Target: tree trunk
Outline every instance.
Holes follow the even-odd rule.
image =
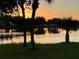
[[[21,6],[22,12],[23,20],[25,20],[25,17],[24,6],[22,2]],[[24,32],[24,43],[23,44],[25,48],[26,46],[26,37],[27,35],[25,30]]]
[[[33,49],[37,48],[35,46],[34,38],[34,34],[32,29],[31,31],[31,48]]]
[[[34,0],[32,6],[32,18],[34,21],[36,10],[38,7],[38,0]],[[34,27],[34,23],[32,23],[31,32],[31,45],[32,49],[35,49],[36,48],[34,40],[34,31],[33,33]]]
[[[23,3],[21,7],[22,11],[22,15],[25,20],[25,15]]]
[[[26,47],[26,37],[27,39],[26,34],[26,30],[24,33],[24,41],[23,46]]]
[[[32,25],[32,27],[31,28],[32,30],[31,30],[31,48],[34,49],[37,47],[35,46],[35,42],[34,42],[34,32],[33,31],[35,29],[33,28],[34,26]],[[32,18],[34,20],[35,17],[35,12],[37,11],[33,9],[33,11],[32,11]],[[33,23],[32,23],[33,24]]]
[[[69,30],[66,30],[66,34],[65,39],[66,37],[66,43],[67,43],[71,42],[69,40]]]
[[[36,9],[32,10],[32,19],[36,18],[35,17],[35,14],[36,10],[34,10]]]

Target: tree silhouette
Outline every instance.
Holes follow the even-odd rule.
[[[4,14],[8,13],[12,13],[13,11],[13,7],[14,9],[16,5],[17,6],[16,0],[0,0],[0,11],[2,14],[6,13]]]
[[[10,23],[10,19],[12,19],[11,16],[1,16],[0,19],[0,29],[5,29],[5,32],[9,32],[9,30],[13,28],[13,26],[11,22]],[[7,41],[9,37],[11,40],[12,36],[12,35],[7,34],[5,35],[0,35],[1,40],[6,39]]]
[[[48,28],[48,32],[51,33],[59,33],[58,28],[58,26],[57,26],[59,22],[60,18],[52,18],[54,19],[49,19],[47,22],[48,27],[47,25]]]
[[[35,20],[35,27],[36,29],[34,33],[37,34],[44,34],[45,33],[44,29],[46,24],[45,18],[43,17],[36,17]]]
[[[77,31],[79,27],[79,23],[78,25],[79,21],[75,20],[74,21],[71,17],[69,18],[62,18],[64,19],[56,18],[50,19],[47,21],[47,25],[50,26],[52,24],[57,25],[57,28],[60,28],[66,30],[65,41],[67,43],[71,42],[70,41],[69,34],[70,31]]]
[[[11,17],[12,16],[1,16],[0,19],[0,28],[3,29],[11,29],[12,27],[12,25],[10,21]]]
[[[37,1],[39,0],[33,0],[32,9],[32,18],[34,21],[36,11],[38,7],[39,2]],[[31,45],[32,49],[33,49],[37,48],[35,47],[34,36],[34,31],[33,33],[34,29],[34,22],[32,22],[31,33]]]
[[[25,20],[25,14],[24,9],[25,11],[24,4],[26,1],[27,0],[17,0],[17,4],[19,4],[20,8],[21,6],[22,12],[23,20]],[[23,44],[25,48],[26,45],[26,37],[27,35],[25,30],[24,32],[24,43]]]
[[[78,28],[78,21],[72,20],[71,16],[70,18],[63,18],[65,19],[61,20],[61,23],[59,25],[61,28],[66,30],[65,40],[67,44],[68,43],[70,42],[69,33],[71,30],[76,31]]]
[[[36,17],[35,19],[35,23],[37,27],[37,28],[42,26],[44,28],[45,23],[46,24],[45,18],[43,17]]]
[[[15,7],[18,8],[18,4],[20,6],[22,10],[22,14],[23,16],[22,20],[25,20],[25,14],[24,9],[24,5],[26,1],[27,0],[0,0],[0,10],[2,14],[12,13],[14,11]],[[24,31],[24,44],[22,45],[26,46],[26,31]],[[28,4],[29,4],[29,3],[28,2]]]

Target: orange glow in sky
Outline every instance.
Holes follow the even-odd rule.
[[[40,0],[40,4],[36,14],[36,16],[43,16],[47,19],[56,18],[54,17],[60,18],[67,17],[71,17],[75,19],[79,19],[79,10],[78,5],[79,7],[79,0],[54,0],[54,2],[50,4],[46,3],[44,0]]]
[[[31,18],[31,11],[30,10],[25,8],[25,17],[27,18]],[[22,11],[20,7],[19,10],[19,16],[22,16]]]
[[[41,16],[45,17],[45,19],[57,18],[70,17],[74,18],[75,19],[79,19],[79,7],[78,9],[79,5],[79,0],[55,0],[53,3],[49,4],[43,0],[40,0],[39,2],[39,4],[40,2],[39,7],[36,12],[36,18],[37,16]],[[25,15],[27,19],[28,17],[31,18],[32,10],[26,9],[25,10]],[[20,11],[20,16],[22,16],[22,13],[20,8],[19,13]]]

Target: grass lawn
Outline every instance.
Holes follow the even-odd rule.
[[[36,50],[31,50],[28,45],[28,48],[22,46],[22,44],[12,44],[0,45],[0,59],[79,59],[79,43],[70,43],[68,44],[64,43],[61,43],[57,44],[37,44],[35,45],[39,48]]]

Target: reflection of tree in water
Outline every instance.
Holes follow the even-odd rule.
[[[1,33],[0,36],[0,40],[12,40],[15,36],[15,38],[18,37],[23,36],[25,35],[21,32],[18,32],[14,33],[16,32],[11,33],[13,32],[7,33],[3,32],[5,33]]]
[[[11,17],[12,16],[1,16],[0,19],[0,30],[4,29],[6,30],[2,33],[6,33],[4,32],[9,33],[9,30],[13,27],[10,21]],[[5,39],[7,39],[5,40],[12,39],[12,35],[6,34],[0,34],[0,38],[1,40]]]
[[[71,39],[69,38],[69,33],[70,31],[77,31],[79,26],[79,21],[75,20],[72,19],[71,17],[69,18],[60,19],[60,18],[53,18],[53,19],[47,21],[47,24],[49,28],[51,26],[51,28],[52,28],[52,26],[58,27],[57,28],[60,28],[66,30],[65,40],[67,43],[70,42],[69,40]],[[56,26],[55,25],[56,25]],[[52,29],[51,29],[52,30]]]
[[[57,23],[58,25],[59,20],[62,20],[58,18],[52,18],[54,19],[50,19],[47,21],[48,29],[49,34],[50,33],[54,33],[55,34],[59,33],[59,32],[58,28],[59,30]]]
[[[45,29],[46,22],[44,17],[39,17],[35,18],[34,22],[35,20],[35,26],[36,28],[34,33],[37,34],[41,34],[39,35],[44,34],[45,34],[44,27]]]
[[[6,34],[4,35],[0,35],[0,39],[3,40],[9,40],[10,38],[10,41],[13,37],[13,35]]]
[[[67,44],[68,43],[70,42],[69,33],[71,31],[77,31],[78,29],[78,24],[79,22],[75,20],[74,21],[71,17],[69,18],[65,18],[62,20],[61,20],[60,24],[60,28],[64,29],[65,30],[66,30],[65,40]]]

